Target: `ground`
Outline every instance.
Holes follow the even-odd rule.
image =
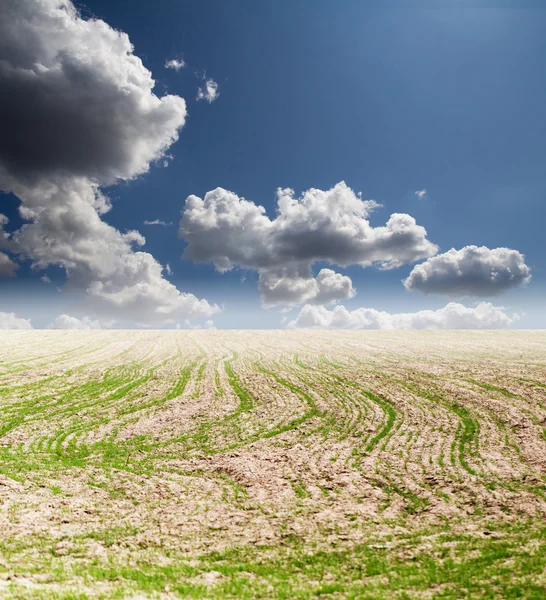
[[[546,598],[546,331],[496,332],[124,331],[12,331],[0,335],[0,597],[11,598],[428,598]]]

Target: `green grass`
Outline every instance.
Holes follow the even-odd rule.
[[[352,357],[350,346],[324,347],[329,358],[300,342],[278,353],[279,339],[269,338],[248,350],[237,341],[238,354],[225,340],[220,350],[161,339],[159,357],[133,343],[106,365],[101,351],[93,363],[67,362],[93,350],[83,347],[41,358],[37,364],[15,359],[0,376],[0,522],[10,534],[0,532],[0,598],[117,598],[150,597],[264,599],[521,598],[546,598],[546,527],[543,516],[546,480],[531,459],[546,440],[539,371],[520,369],[502,379],[522,393],[465,378],[475,368],[453,375],[452,363],[438,362],[435,370],[445,369],[441,377],[417,370],[390,354],[380,359],[369,348]],[[512,425],[512,414],[525,416],[526,439]],[[499,445],[490,452],[491,438]]]
[[[409,530],[392,541],[371,537],[366,542],[346,548],[332,549],[317,547],[296,536],[288,536],[282,545],[256,547],[235,546],[224,551],[203,554],[192,560],[171,553],[168,564],[157,563],[152,556],[160,549],[152,547],[149,559],[141,559],[130,565],[115,558],[71,563],[55,552],[52,539],[33,540],[43,550],[38,563],[34,564],[35,573],[48,569],[52,582],[60,586],[77,578],[85,586],[107,585],[104,598],[128,597],[128,593],[155,594],[168,589],[179,598],[299,599],[306,600],[317,597],[359,599],[419,598],[423,594],[436,599],[480,598],[489,599],[543,599],[546,589],[539,581],[546,567],[546,527],[542,521],[523,521],[515,525],[487,524],[488,537],[481,531],[465,533],[460,523],[456,532],[448,526]],[[99,541],[108,547],[133,538],[139,532],[128,527],[121,527],[108,531],[87,533],[87,538]],[[47,587],[32,592],[14,584],[11,588],[25,598],[50,598],[91,597],[72,589],[48,594]],[[23,555],[31,549],[29,540],[14,547],[4,541],[0,542],[0,550],[8,557],[13,551]],[[72,540],[71,556],[81,554],[85,537]],[[207,584],[206,573],[216,574]]]

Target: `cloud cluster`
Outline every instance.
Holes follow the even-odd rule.
[[[48,325],[48,329],[61,329],[78,330],[101,329],[100,321],[94,320],[86,316],[81,319],[64,314],[62,314]]]
[[[0,330],[13,329],[17,329],[28,330],[32,329],[32,326],[30,320],[22,318],[17,317],[15,313],[0,312]]]
[[[278,189],[277,194],[277,215],[273,220],[268,217],[264,208],[221,188],[208,192],[203,199],[193,195],[187,198],[180,223],[180,235],[188,243],[183,256],[198,262],[212,262],[218,271],[224,272],[238,266],[259,271],[260,292],[264,306],[284,304],[294,305],[306,302],[320,303],[337,301],[352,297],[354,293],[350,278],[324,268],[317,278],[313,277],[311,266],[317,261],[324,261],[344,267],[355,264],[365,267],[376,263],[384,270],[433,256],[439,249],[426,238],[426,230],[407,214],[392,214],[384,226],[373,228],[368,219],[372,210],[378,206],[375,201],[364,201],[342,181],[329,190],[308,189],[300,198],[296,198],[292,189]]]
[[[21,201],[20,216],[28,222],[10,235],[4,234],[0,246],[31,261],[34,268],[58,265],[65,268],[69,288],[88,295],[92,306],[103,313],[135,319],[142,323],[160,322],[182,318],[207,317],[218,311],[218,307],[179,291],[162,276],[162,267],[150,254],[137,250],[146,241],[137,231],[120,232],[100,218],[111,206],[99,187],[134,178],[147,171],[151,163],[162,158],[185,122],[187,106],[181,97],[169,95],[159,97],[153,93],[154,80],[134,52],[128,36],[97,19],[83,20],[70,0],[5,0],[0,5],[0,112],[3,117],[3,129],[0,138],[0,189],[14,193]]]
[[[481,297],[496,296],[512,288],[520,286],[529,282],[531,278],[529,267],[525,263],[525,256],[514,249],[502,248],[490,249],[486,247],[479,247],[471,245],[458,250],[452,249],[447,252],[428,259],[427,261],[414,267],[407,279],[403,281],[406,290],[417,290],[427,294],[440,294],[453,297],[472,296]]]
[[[369,308],[361,308],[350,311],[343,306],[337,306],[332,310],[319,306],[305,305],[294,320],[290,321],[285,325],[289,328],[346,329],[498,329],[508,327],[519,319],[518,315],[507,315],[502,307],[493,306],[491,303],[483,302],[471,309],[461,304],[452,302],[437,310],[424,310],[413,313],[402,313],[394,314]]]
[[[199,87],[196,99],[198,101],[202,100],[206,101],[210,104],[217,99],[219,95],[218,89],[218,85],[212,78],[206,78],[203,85]]]

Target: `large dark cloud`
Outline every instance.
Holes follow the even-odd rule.
[[[298,199],[290,189],[278,189],[277,214],[274,220],[266,215],[264,208],[221,188],[208,192],[203,199],[193,196],[188,197],[180,223],[180,235],[188,244],[183,256],[198,262],[212,262],[221,273],[237,265],[259,271],[259,287],[264,306],[283,304],[325,303],[352,297],[354,291],[349,278],[325,269],[316,280],[313,276],[311,267],[314,262],[325,261],[345,267],[354,263],[364,267],[376,263],[382,268],[392,268],[432,256],[438,248],[426,238],[426,230],[407,214],[392,214],[383,227],[372,227],[368,219],[369,214],[378,205],[373,201],[364,201],[342,182],[328,190],[309,189]]]
[[[219,309],[190,294],[182,293],[162,276],[162,266],[148,253],[137,250],[146,240],[137,232],[122,233],[102,220],[101,214],[109,210],[109,201],[100,191],[101,186],[132,178],[146,172],[152,162],[162,158],[166,150],[177,138],[187,115],[183,98],[170,95],[159,97],[153,93],[154,80],[134,52],[128,36],[98,19],[83,20],[70,0],[2,0],[0,7],[0,189],[13,192],[21,201],[20,214],[28,222],[20,229],[2,237],[1,246],[30,260],[36,269],[58,264],[66,270],[69,288],[86,293],[89,307],[106,316],[128,318],[148,323],[211,315]]]
[[[0,117],[2,125],[0,140],[0,163],[8,173],[18,178],[50,176],[54,174],[85,176],[102,183],[110,183],[119,178],[129,178],[146,171],[150,161],[158,157],[178,137],[178,128],[184,123],[186,112],[184,99],[176,96],[157,97],[152,91],[154,84],[151,74],[133,53],[133,48],[127,35],[113,29],[101,20],[82,20],[71,2],[60,0],[3,0],[0,6]]]

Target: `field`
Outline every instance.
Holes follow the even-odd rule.
[[[123,331],[2,331],[0,352],[0,597],[10,598],[478,598],[546,598],[546,332],[495,332]]]

